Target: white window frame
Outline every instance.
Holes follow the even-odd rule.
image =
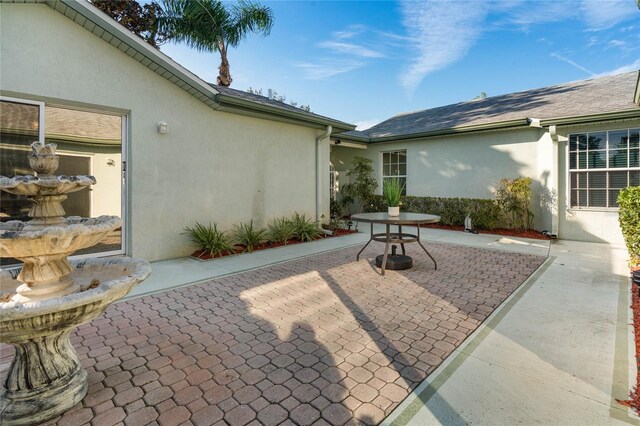
[[[630,156],[631,148],[629,142],[627,146],[627,168],[613,168],[609,167],[610,150],[609,143],[609,133],[624,131],[626,130],[628,135],[631,130],[640,128],[637,126],[629,126],[631,127],[606,130],[598,130],[579,132],[573,132],[567,135],[566,149],[567,191],[567,207],[569,211],[609,211],[613,212],[618,211],[619,207],[609,207],[609,191],[611,190],[609,180],[610,176],[609,172],[621,172],[640,171],[640,167],[629,167]],[[606,196],[607,206],[572,206],[572,192],[573,190],[571,176],[572,173],[582,173],[585,172],[606,172],[606,187],[601,190],[606,191]],[[606,156],[606,168],[588,168],[582,169],[578,168],[579,164],[579,156],[576,154],[576,168],[571,169],[571,152],[579,153],[584,151],[572,151],[570,146],[571,136],[582,134],[587,136],[587,144],[588,142],[588,135],[596,133],[606,133],[606,146],[605,150]],[[587,205],[589,201],[589,188],[584,189],[587,193]],[[574,189],[580,191],[580,187]]]
[[[382,184],[386,178],[404,178],[405,184],[404,191],[403,195],[407,196],[408,171],[408,149],[403,149],[385,150],[380,153],[380,169],[381,183],[380,188],[382,188]],[[404,175],[399,174],[397,175],[385,175],[384,166],[385,166],[384,159],[384,154],[402,153],[400,152],[404,152],[405,156],[405,168],[406,170]],[[401,163],[397,163],[398,165]]]
[[[126,164],[126,160],[128,127],[128,115],[122,113],[100,109],[79,108],[67,105],[27,99],[3,96],[0,96],[0,101],[19,103],[29,105],[35,105],[39,107],[38,142],[45,144],[45,106],[73,110],[90,112],[121,117],[121,156],[123,164]],[[103,257],[121,255],[128,253],[127,239],[126,236],[129,221],[124,219],[127,217],[127,189],[126,174],[123,170],[122,176],[121,189],[121,213],[123,224],[121,231],[121,248],[117,250],[70,256],[70,259],[82,259],[94,257]],[[90,164],[92,174],[93,172],[93,157]],[[16,265],[7,265],[7,268],[12,268]],[[65,151],[64,155],[71,155]],[[93,194],[90,197],[92,200]]]

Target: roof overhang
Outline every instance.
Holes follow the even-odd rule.
[[[331,125],[333,129],[332,133],[337,133],[352,130],[357,126],[351,124],[321,116],[308,114],[302,111],[298,112],[269,106],[257,102],[253,102],[227,95],[219,92],[215,97],[216,103],[220,106],[219,110],[261,118],[267,118],[282,122],[298,124],[304,123],[308,126],[314,128],[323,129]]]
[[[636,109],[607,113],[570,117],[546,119],[541,119],[540,124],[545,127],[554,125],[559,126],[564,126],[584,124],[592,124],[610,121],[640,118],[640,108]]]
[[[640,106],[640,72],[639,70],[637,77],[636,85],[635,90],[634,99],[634,103]]]
[[[520,119],[494,123],[487,123],[483,124],[459,127],[440,129],[431,131],[400,135],[373,137],[371,138],[369,143],[380,143],[397,141],[402,140],[423,139],[427,138],[447,136],[498,130],[504,130],[529,127],[529,120],[525,118],[524,119]]]

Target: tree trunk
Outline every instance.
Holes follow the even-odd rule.
[[[221,58],[221,63],[219,67],[219,75],[217,78],[217,84],[223,86],[228,87],[231,85],[232,79],[230,73],[230,66],[227,58],[227,54],[226,47],[223,41],[219,41],[219,50]]]

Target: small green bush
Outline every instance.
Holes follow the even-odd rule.
[[[352,182],[343,185],[341,193],[342,197],[340,201],[345,209],[357,202],[358,208],[358,213],[361,213],[371,201],[374,196],[375,191],[377,187],[377,182],[374,176],[374,172],[372,164],[372,160],[362,157],[357,156],[352,159],[354,166],[346,173],[346,177]]]
[[[199,246],[201,250],[203,250],[213,255],[219,255],[232,252],[233,250],[233,246],[230,239],[224,231],[219,231],[216,224],[205,226],[196,222],[196,225],[192,228],[187,226],[184,233],[188,235],[191,241]]]
[[[244,245],[246,247],[245,251],[252,252],[255,247],[267,239],[267,231],[263,228],[254,228],[253,223],[253,219],[248,223],[243,223],[234,226],[234,237],[237,243]]]
[[[284,217],[275,219],[270,223],[268,224],[269,234],[270,241],[287,244],[287,241],[295,236],[295,231],[293,225],[290,220]]]
[[[317,224],[310,219],[307,219],[305,215],[301,215],[296,212],[293,217],[291,221],[293,228],[295,236],[301,241],[311,241],[319,238],[321,234],[321,230]]]
[[[531,188],[531,178],[527,177],[520,177],[512,180],[506,179],[501,179],[495,192],[496,201],[503,211],[511,221],[510,228],[518,228],[524,230],[529,230],[532,226],[534,216],[530,208],[530,202],[532,193]]]
[[[634,187],[629,187],[620,191],[618,198],[619,210],[619,221],[630,257],[630,267],[640,266],[640,187],[636,186]]]

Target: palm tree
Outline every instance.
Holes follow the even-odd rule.
[[[220,0],[163,0],[164,15],[158,19],[158,25],[160,29],[171,35],[172,39],[186,44],[200,51],[219,52],[221,59],[217,84],[228,87],[232,81],[227,54],[228,47],[235,47],[251,32],[260,33],[264,36],[268,35],[273,25],[274,19],[271,9],[260,4],[242,0],[236,3],[224,5]]]

